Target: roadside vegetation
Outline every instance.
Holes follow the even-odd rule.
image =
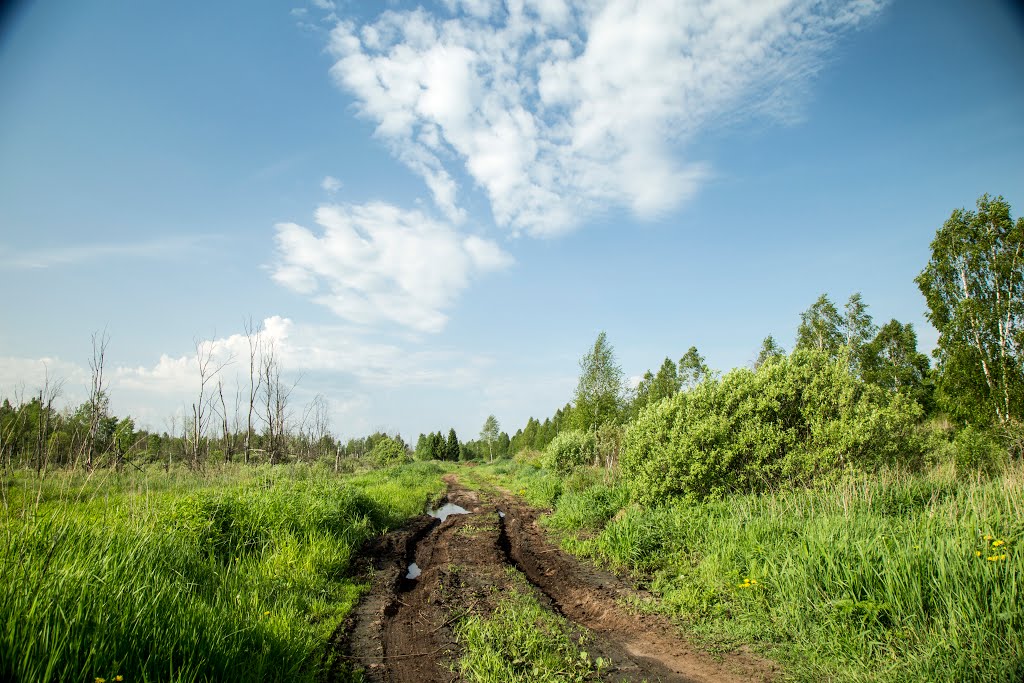
[[[420,463],[340,477],[321,466],[259,467],[223,466],[199,476],[186,470],[52,474],[42,481],[28,473],[17,473],[8,481],[6,514],[0,523],[0,656],[0,679],[30,681],[67,680],[249,680],[314,681],[325,666],[326,643],[365,588],[349,572],[353,555],[367,535],[383,532],[420,513],[442,490],[439,465]]]

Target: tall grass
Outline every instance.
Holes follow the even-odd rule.
[[[41,483],[21,473],[6,487],[6,506],[0,526],[0,679],[30,681],[114,679],[192,681],[217,680],[314,680],[321,667],[326,641],[357,599],[362,587],[346,575],[354,550],[368,536],[423,510],[425,503],[442,489],[438,467],[420,465],[343,480],[320,468],[225,468],[205,476],[157,471],[90,477],[54,474]]]
[[[562,539],[568,549],[619,570],[629,570],[642,577],[660,598],[657,607],[676,616],[699,635],[720,646],[751,641],[786,663],[789,670],[801,680],[919,681],[1024,681],[1024,522],[1024,470],[1018,465],[998,477],[962,482],[940,471],[924,475],[851,476],[830,487],[757,495],[739,495],[701,504],[672,503],[651,507],[626,506],[619,510],[615,483],[563,491],[547,524],[569,534]]]

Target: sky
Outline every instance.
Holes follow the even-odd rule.
[[[925,352],[937,343],[914,279],[928,261],[930,239],[955,208],[971,207],[982,193],[1005,196],[1018,216],[1024,209],[1024,17],[1012,2],[952,0],[703,0],[439,0],[435,2],[174,2],[23,2],[0,17],[0,396],[17,398],[35,392],[46,374],[64,381],[62,401],[73,406],[86,398],[93,333],[106,330],[110,409],[152,429],[166,430],[198,392],[197,343],[216,357],[227,386],[247,382],[246,320],[263,325],[291,382],[294,420],[318,393],[329,402],[332,431],[345,439],[381,430],[406,436],[452,427],[472,439],[492,412],[511,435],[531,416],[546,417],[572,398],[580,359],[603,329],[627,377],[634,378],[695,346],[720,372],[750,364],[766,334],[791,349],[800,314],[823,292],[839,304],[860,291],[876,320],[913,322]]]

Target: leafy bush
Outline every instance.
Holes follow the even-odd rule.
[[[970,476],[978,473],[991,474],[999,470],[1007,458],[1007,453],[989,431],[969,425],[958,433],[953,442],[954,450],[954,460],[957,474],[961,476]]]
[[[545,466],[562,476],[569,474],[576,468],[590,463],[593,457],[595,444],[593,434],[577,430],[559,432],[545,450]]]
[[[375,444],[369,456],[379,464],[383,466],[393,465],[402,463],[406,461],[406,452],[404,447],[395,440],[388,437],[384,437]]]
[[[739,369],[645,408],[628,430],[620,462],[636,501],[652,503],[677,495],[699,499],[719,496],[729,490],[760,490],[783,483],[805,483],[817,477],[847,468],[874,468],[883,464],[919,465],[923,451],[915,426],[921,414],[920,406],[900,393],[891,393],[857,379],[848,370],[845,359],[833,360],[817,352],[801,351],[762,366],[756,371]]]

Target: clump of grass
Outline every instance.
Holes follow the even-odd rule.
[[[468,616],[456,626],[456,635],[463,648],[463,654],[457,664],[458,671],[465,679],[474,683],[548,683],[577,682],[599,679],[601,671],[610,663],[600,658],[591,658],[585,647],[585,636],[575,636],[568,621],[545,609],[529,593],[529,588],[522,576],[514,576],[521,590],[509,592],[489,616]]]
[[[437,476],[424,471],[371,473],[349,482],[318,468],[234,468],[217,469],[207,476],[154,471],[116,476],[52,475],[41,484],[27,479],[10,490],[26,492],[0,517],[0,583],[8,588],[0,594],[0,680],[115,680],[118,675],[127,680],[316,680],[327,639],[357,600],[362,587],[346,575],[353,552],[366,537],[399,520],[403,513],[417,514],[443,487]],[[392,489],[391,479],[402,480],[404,489]]]

